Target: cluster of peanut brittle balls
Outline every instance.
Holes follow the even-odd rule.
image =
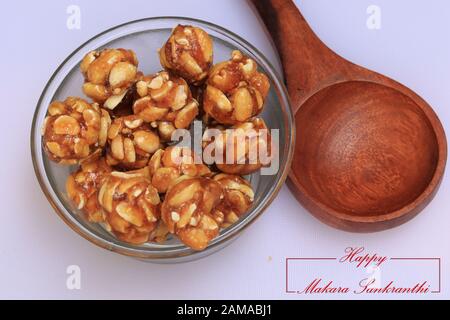
[[[257,133],[241,143],[232,145],[233,152],[241,148],[240,159],[234,158],[237,162],[204,164],[192,150],[169,143],[175,129],[189,129],[194,119],[202,119],[207,128],[212,127],[221,133],[216,139],[203,142],[203,147],[222,145],[230,134],[228,129],[254,130],[267,129],[263,120],[255,117],[261,112],[269,89],[269,81],[266,75],[258,71],[255,61],[238,51],[233,51],[230,60],[213,65],[213,43],[209,35],[198,27],[177,25],[173,30],[168,40],[159,51],[159,57],[164,70],[147,76],[138,70],[138,60],[133,50],[119,49],[104,49],[87,53],[81,63],[81,71],[84,77],[83,92],[92,102],[76,97],[70,97],[63,101],[55,101],[50,104],[43,128],[43,144],[46,152],[51,160],[64,165],[79,165],[66,181],[67,196],[91,223],[100,223],[120,240],[134,244],[141,244],[151,241],[162,243],[169,234],[174,234],[186,245],[196,250],[203,250],[221,229],[230,226],[249,210],[254,200],[254,192],[249,182],[241,176],[260,170],[263,164],[258,162],[248,163],[251,146],[267,147],[267,140],[260,139]],[[229,150],[225,148],[224,157]]]

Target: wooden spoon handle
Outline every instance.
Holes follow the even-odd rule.
[[[348,62],[336,54],[330,49],[316,36],[292,0],[250,0],[255,6],[274,41],[280,55],[284,70],[286,83],[293,107],[294,111],[311,95],[322,88],[343,78],[346,71],[352,64]]]

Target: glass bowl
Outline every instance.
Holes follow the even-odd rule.
[[[153,262],[179,262],[197,259],[210,254],[224,247],[232,241],[266,209],[278,193],[288,174],[293,154],[295,134],[294,120],[286,90],[282,82],[278,77],[272,66],[260,52],[245,40],[227,30],[211,23],[194,19],[177,17],[156,17],[134,21],[114,27],[97,35],[76,49],[56,70],[47,84],[38,102],[34,115],[31,131],[31,148],[33,163],[36,175],[42,189],[52,206],[61,218],[77,233],[98,246],[121,254]],[[203,28],[214,40],[214,63],[229,59],[231,51],[237,49],[255,59],[261,69],[271,79],[271,89],[268,95],[262,116],[270,129],[279,129],[279,146],[278,150],[279,168],[274,175],[262,175],[258,172],[248,177],[255,191],[255,199],[252,208],[235,224],[221,231],[220,235],[212,241],[204,251],[195,251],[186,246],[172,236],[165,244],[148,243],[141,245],[132,245],[119,240],[100,225],[89,223],[68,199],[65,189],[65,181],[70,172],[74,171],[75,167],[62,166],[49,161],[44,152],[42,144],[41,129],[50,102],[54,100],[63,100],[68,96],[77,96],[84,97],[82,90],[83,77],[79,69],[79,65],[84,55],[91,50],[107,47],[122,47],[134,50],[139,60],[139,69],[147,75],[161,70],[157,52],[177,24],[193,25]]]

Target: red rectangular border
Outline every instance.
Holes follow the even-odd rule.
[[[415,261],[413,260],[419,261],[423,260],[434,261],[438,261],[438,290],[432,290],[431,293],[441,293],[441,258],[436,257],[430,258],[403,258],[393,257],[389,259],[392,260],[403,261],[407,260],[408,261]]]
[[[288,261],[291,260],[311,260],[313,261],[322,260],[334,261],[338,259],[336,258],[302,258],[294,257],[290,257],[285,259],[286,267],[286,285],[285,292],[288,293],[297,293],[297,291],[292,291],[288,290]]]
[[[322,257],[310,258],[290,257],[286,257],[285,260],[285,273],[286,271],[285,278],[286,281],[285,286],[285,293],[291,294],[293,293],[297,293],[297,291],[293,291],[288,289],[289,280],[288,276],[289,272],[289,261],[294,260],[327,261],[336,261],[338,258],[330,258]],[[433,290],[429,292],[433,293],[437,293],[437,294],[441,293],[441,258],[436,257],[428,258],[417,258],[393,257],[389,259],[392,261],[403,261],[407,260],[412,261],[416,260],[421,261],[421,260],[438,261],[438,290]]]

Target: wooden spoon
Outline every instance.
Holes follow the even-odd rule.
[[[356,232],[378,231],[400,225],[415,216],[430,202],[437,191],[444,173],[447,154],[445,133],[439,120],[430,106],[410,89],[391,79],[347,61],[329,49],[313,32],[293,2],[289,0],[252,0],[272,36],[281,57],[287,86],[296,116],[297,138],[294,158],[289,178],[289,187],[303,206],[319,219],[333,227]]]

